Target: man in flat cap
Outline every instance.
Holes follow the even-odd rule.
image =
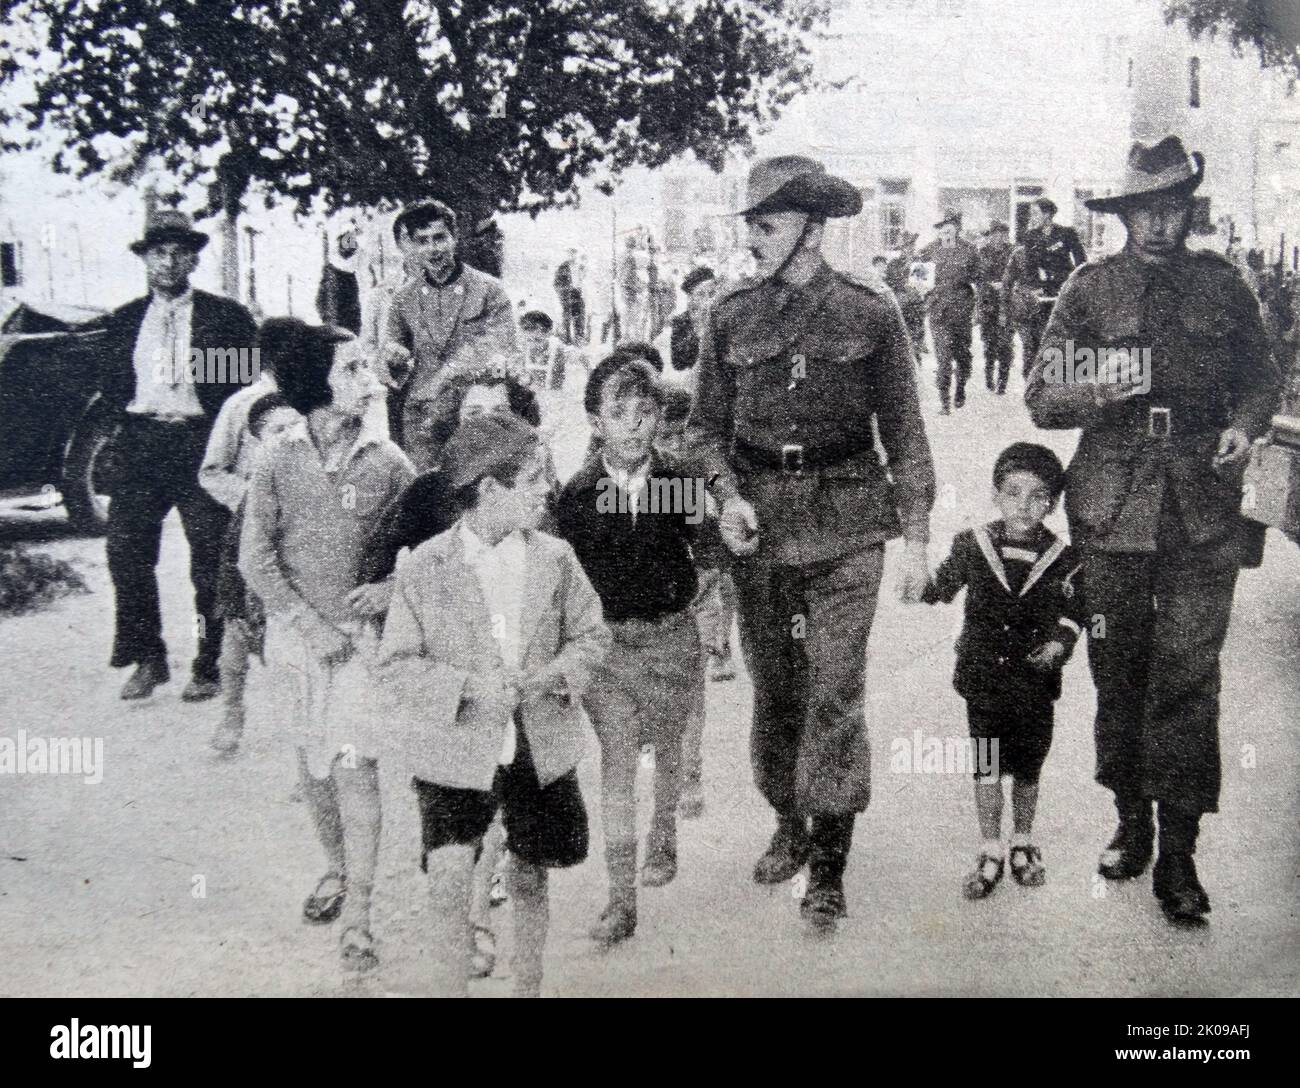
[[[984,356],[986,389],[999,395],[1004,394],[1014,351],[1014,333],[1002,287],[1002,279],[1013,249],[1008,240],[1008,227],[1005,222],[994,221],[985,234],[985,241],[979,252],[981,271],[977,309]]]
[[[1028,229],[1007,264],[1003,278],[1003,295],[1013,301],[1015,325],[1021,337],[1023,354],[1022,367],[1026,379],[1037,354],[1042,335],[1061,288],[1073,269],[1086,262],[1087,255],[1077,232],[1071,228],[1054,223],[1057,205],[1045,196],[1030,204]]]
[[[143,235],[130,249],[144,260],[149,293],[108,314],[102,352],[100,397],[119,420],[107,534],[107,562],[115,593],[116,622],[111,667],[137,666],[120,694],[129,700],[145,698],[171,677],[162,632],[156,571],[163,519],[177,507],[190,548],[190,573],[198,616],[198,649],[182,699],[195,702],[218,694],[222,623],[215,610],[219,557],[229,513],[199,486],[198,473],[217,412],[245,378],[256,379],[253,366],[229,365],[231,360],[250,360],[256,325],[247,310],[236,302],[192,288],[189,281],[208,238],[183,213],[163,209],[150,218]]]
[[[816,926],[832,926],[846,911],[842,882],[856,816],[869,800],[869,748],[864,717],[865,654],[883,568],[885,540],[905,534],[902,588],[907,599],[918,600],[928,577],[926,546],[935,485],[931,457],[919,410],[908,337],[896,305],[882,288],[866,285],[828,267],[821,252],[825,219],[859,213],[859,190],[806,157],[788,156],[758,162],[750,172],[745,218],[758,275],[719,295],[702,327],[696,399],[688,425],[688,442],[700,454],[721,510],[722,537],[739,560],[734,567],[742,645],[754,688],[751,754],[757,785],[776,813],[776,833],[753,871],[756,882],[773,885],[790,879],[808,862],[809,882],[801,913]],[[875,432],[888,458],[887,468],[875,452]]]
[[[699,333],[709,306],[716,292],[717,284],[713,270],[706,266],[697,266],[685,274],[680,288],[687,299],[687,311],[672,318],[670,325],[670,366],[677,371],[690,371],[696,366],[699,349]]]
[[[948,415],[950,404],[959,409],[964,406],[966,384],[970,377],[972,321],[977,286],[981,277],[979,255],[974,246],[960,238],[961,216],[951,210],[935,225],[937,239],[918,253],[918,259],[934,264],[934,286],[928,298],[928,309],[937,362],[937,378],[942,414]]]
[[[1101,858],[1099,873],[1112,881],[1132,878],[1144,872],[1154,850],[1153,800],[1158,804],[1159,848],[1152,887],[1167,917],[1176,924],[1202,924],[1210,905],[1192,862],[1202,813],[1217,811],[1220,786],[1219,718],[1220,662],[1239,567],[1259,563],[1240,512],[1242,476],[1253,440],[1267,430],[1282,382],[1253,295],[1233,266],[1214,252],[1187,250],[1195,190],[1203,178],[1204,160],[1171,135],[1151,146],[1134,143],[1120,193],[1087,202],[1094,210],[1115,212],[1125,225],[1128,240],[1120,253],[1076,269],[1061,290],[1027,386],[1026,401],[1035,423],[1045,428],[1083,430],[1067,475],[1066,504],[1073,540],[1084,552],[1083,586],[1091,618],[1088,653],[1098,699],[1095,729],[1098,781],[1114,793],[1119,828]]]

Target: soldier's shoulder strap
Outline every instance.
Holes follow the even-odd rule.
[[[834,269],[832,274],[843,282],[852,287],[865,290],[876,295],[884,296],[890,291],[884,278],[874,272],[852,273]]]
[[[1239,271],[1237,265],[1224,255],[1216,251],[1208,249],[1190,250],[1194,260],[1219,270],[1229,270],[1235,273]]]

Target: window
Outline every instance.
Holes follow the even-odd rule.
[[[0,281],[4,287],[14,287],[19,286],[21,282],[19,270],[18,249],[15,243],[9,242],[0,243]]]
[[[1106,240],[1107,215],[1088,210],[1084,202],[1100,194],[1093,189],[1075,189],[1074,225],[1087,252],[1091,253],[1105,249]]]
[[[1188,69],[1189,75],[1189,106],[1193,108],[1199,108],[1201,104],[1200,71],[1200,62],[1199,57],[1194,56],[1189,59]]]
[[[906,212],[902,200],[896,197],[887,197],[880,203],[880,250],[892,250],[901,248],[903,235],[906,230]]]

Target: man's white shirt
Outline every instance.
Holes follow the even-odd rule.
[[[144,314],[134,348],[133,365],[136,378],[136,394],[127,408],[128,412],[168,419],[201,416],[203,412],[194,384],[189,378],[193,301],[192,290],[188,289],[175,299],[167,299],[154,292]]]

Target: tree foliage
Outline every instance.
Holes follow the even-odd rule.
[[[1257,51],[1263,66],[1284,69],[1293,84],[1300,75],[1300,4],[1295,0],[1163,0],[1166,23],[1184,22],[1193,38],[1225,36],[1236,51],[1252,47]]]
[[[119,164],[159,160],[183,182],[224,180],[236,186],[250,180],[308,210],[319,198],[330,209],[429,195],[489,210],[537,209],[572,202],[575,182],[603,168],[615,173],[637,162],[655,167],[688,150],[717,169],[729,150],[747,148],[752,130],[772,119],[810,79],[807,37],[826,16],[825,0],[2,0],[0,10],[10,44],[0,46],[0,85],[9,84],[9,120],[61,135],[57,167],[85,175]]]

